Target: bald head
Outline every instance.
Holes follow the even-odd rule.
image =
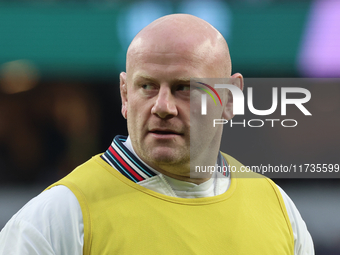
[[[197,17],[186,14],[174,14],[159,18],[140,31],[133,40],[128,48],[127,57],[127,74],[129,74],[129,70],[134,64],[140,55],[151,53],[166,54],[177,54],[181,56],[195,57],[199,61],[203,61],[210,65],[214,66],[216,72],[215,77],[229,77],[231,73],[231,64],[228,46],[220,32],[207,22]]]

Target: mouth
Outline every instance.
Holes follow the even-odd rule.
[[[148,132],[152,135],[158,138],[169,138],[177,136],[179,136],[183,135],[182,133],[169,129],[152,129]]]

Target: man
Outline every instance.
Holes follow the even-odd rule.
[[[231,157],[219,152],[222,128],[206,131],[208,126],[200,122],[197,112],[190,116],[190,96],[193,92],[190,87],[190,78],[232,78],[236,80],[236,86],[243,87],[243,76],[237,73],[231,76],[231,63],[227,44],[219,32],[205,21],[191,15],[177,14],[163,17],[155,21],[141,31],[133,40],[128,50],[126,72],[120,73],[120,85],[122,101],[122,113],[128,124],[129,138],[117,136],[106,153],[94,157],[25,205],[8,223],[0,234],[0,254],[203,254],[314,254],[312,241],[305,224],[293,203],[285,193],[269,180],[265,178],[237,178],[233,175],[218,173],[191,178],[189,165],[227,165],[240,167],[240,163]],[[232,95],[226,92],[222,97],[222,105],[212,115],[219,118],[232,119]]]

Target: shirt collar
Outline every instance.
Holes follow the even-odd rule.
[[[134,151],[131,142],[130,138],[122,135],[117,135],[113,140],[110,146],[105,153],[101,155],[101,158],[117,170],[126,177],[132,181],[136,183],[150,178],[159,174],[156,170],[148,166],[144,163],[142,161]],[[219,152],[217,160],[217,165],[220,166],[218,169],[227,169],[228,164],[223,156]],[[229,172],[227,171],[223,171],[221,172],[224,176],[228,176]]]

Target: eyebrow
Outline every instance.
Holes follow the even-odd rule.
[[[153,81],[157,80],[153,77],[145,74],[140,74],[142,75],[138,75],[134,78],[137,80],[143,79],[144,80]],[[182,77],[184,78],[180,78],[174,79],[171,81],[174,83],[190,83],[190,80],[193,78],[187,77]]]

